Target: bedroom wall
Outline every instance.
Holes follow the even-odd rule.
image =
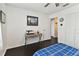
[[[58,22],[59,21],[58,24],[58,42],[60,42],[74,47],[79,48],[79,43],[78,45],[79,41],[79,35],[78,37],[79,33],[78,31],[79,29],[79,23],[78,25],[79,19],[79,5],[78,5],[65,9],[64,10],[50,15],[50,19],[51,18],[55,16],[59,16],[57,17],[60,18],[63,17],[64,19],[63,23],[62,21],[63,26],[60,26],[61,22],[59,20],[58,18]],[[52,28],[53,28],[53,27],[52,26]]]
[[[7,42],[6,44],[7,38],[5,37],[7,37],[6,33],[7,31],[6,27],[7,27],[6,23],[4,24],[3,25],[0,21],[0,33],[1,31],[0,36],[1,34],[0,39],[0,45],[2,45],[2,47],[0,51],[0,55],[4,55],[6,50],[6,48]],[[6,15],[6,8],[5,4],[0,4],[0,10],[2,10]]]
[[[1,25],[1,21],[0,23],[0,51],[2,48],[2,36]],[[0,9],[1,11],[1,7],[2,7],[0,3]]]
[[[55,37],[54,34],[54,20],[51,20],[50,18],[50,32],[51,36]]]
[[[19,46],[24,45],[24,41],[26,39],[24,38],[26,30],[30,29],[33,30],[37,31],[37,30],[41,32],[43,34],[42,39],[43,40],[41,41],[46,40],[50,38],[50,22],[49,24],[50,21],[48,17],[48,15],[43,14],[39,12],[29,11],[28,10],[15,7],[14,6],[6,5],[7,11],[7,48],[11,48]],[[27,15],[35,16],[39,17],[39,25],[37,26],[27,26]],[[29,39],[27,42],[27,44],[32,44],[30,43],[38,42],[38,38],[32,38],[34,39]]]

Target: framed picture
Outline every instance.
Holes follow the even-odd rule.
[[[6,16],[4,12],[2,11],[0,11],[0,19],[1,23],[5,24],[6,22]]]
[[[27,16],[27,25],[30,26],[38,26],[38,17],[32,16]]]

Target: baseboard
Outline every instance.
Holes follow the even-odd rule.
[[[4,56],[7,50],[8,49],[5,49],[2,56]]]
[[[22,44],[20,45],[9,47],[8,46],[6,50],[15,48],[20,47],[25,45],[26,44]]]

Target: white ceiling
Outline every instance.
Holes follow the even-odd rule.
[[[47,7],[45,7],[43,6],[47,3],[8,3],[8,5],[9,5],[21,8],[29,10],[43,13],[47,14],[51,14],[62,10],[69,7],[76,5],[79,5],[76,3],[70,3],[68,6],[64,7],[63,8],[63,4],[66,4],[64,3],[60,3],[60,6],[58,7],[55,6],[55,3],[49,3],[51,4]]]

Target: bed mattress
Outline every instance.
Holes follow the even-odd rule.
[[[62,43],[59,43],[52,45],[45,48],[39,50],[34,53],[33,56],[79,56],[79,50],[75,48]]]

